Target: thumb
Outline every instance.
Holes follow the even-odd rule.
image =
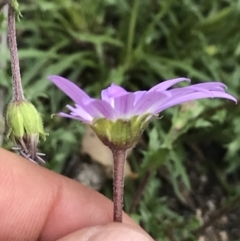
[[[127,224],[117,223],[112,223],[102,226],[97,226],[85,228],[70,234],[58,240],[59,241],[113,241],[153,241],[153,239],[144,231],[141,228]]]

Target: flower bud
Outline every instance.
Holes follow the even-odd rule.
[[[25,100],[20,101],[13,101],[8,104],[5,117],[6,121],[6,134],[7,138],[11,139],[15,144],[23,150],[21,154],[25,153],[24,154],[25,157],[28,157],[33,160],[36,158],[37,152],[37,146],[39,139],[39,135],[45,141],[47,133],[44,132],[42,120],[38,112],[34,106],[29,102]]]

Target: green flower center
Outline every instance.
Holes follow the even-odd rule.
[[[142,116],[135,116],[128,120],[120,119],[113,121],[103,118],[95,120],[91,127],[103,143],[111,149],[118,150],[126,150],[133,147],[137,142],[142,133],[145,129],[152,118],[153,118],[151,114],[147,114]]]

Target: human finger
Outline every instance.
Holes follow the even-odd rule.
[[[111,201],[99,193],[72,180],[32,163],[25,159],[3,149],[0,149],[0,175],[1,179],[0,186],[0,219],[1,223],[0,236],[0,240],[42,240],[46,241],[55,240],[75,231],[90,226],[107,224],[112,221],[112,212],[113,206]],[[123,222],[136,225],[128,216],[124,214],[123,218]]]

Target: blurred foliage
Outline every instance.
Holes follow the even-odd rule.
[[[228,87],[228,91],[239,98],[240,94],[240,34],[239,30],[240,14],[240,0],[183,0],[179,1],[171,0],[121,0],[102,0],[88,1],[61,0],[51,1],[44,0],[34,1],[21,1],[20,7],[23,17],[17,24],[20,61],[24,88],[27,99],[35,104],[42,116],[45,124],[45,131],[51,133],[46,142],[41,143],[41,151],[47,153],[47,159],[51,160],[49,167],[56,171],[60,171],[64,161],[80,148],[80,143],[83,127],[77,122],[57,117],[51,118],[51,114],[60,111],[70,101],[46,79],[48,75],[56,74],[64,76],[75,82],[91,95],[98,96],[101,90],[112,82],[119,84],[130,90],[147,89],[164,80],[180,76],[190,77],[193,83],[215,80],[224,82]],[[141,201],[132,216],[157,240],[171,240],[166,234],[170,226],[174,227],[174,240],[194,240],[189,233],[199,225],[194,214],[187,220],[172,211],[167,204],[167,199],[159,191],[162,184],[157,174],[160,167],[164,165],[169,174],[174,192],[178,199],[184,201],[180,188],[180,182],[190,191],[189,171],[185,166],[185,162],[190,159],[191,145],[197,146],[204,153],[205,165],[212,161],[223,186],[227,188],[228,196],[240,191],[234,181],[239,180],[240,164],[240,141],[239,108],[229,101],[216,99],[194,102],[165,111],[162,118],[149,126],[146,136],[147,140],[142,161],[133,156],[131,160],[135,171],[139,173],[139,180],[135,182],[127,180],[125,199],[126,211],[130,207],[136,188],[149,170],[152,174]],[[0,72],[0,85],[7,90],[6,103],[11,99],[11,87],[10,64],[6,70]],[[10,60],[7,52],[1,55],[1,61]],[[105,193],[111,188],[107,185]]]

